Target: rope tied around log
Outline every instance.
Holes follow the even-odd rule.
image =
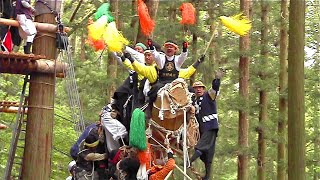
[[[165,86],[159,89],[158,92],[160,96],[161,100],[161,106],[160,108],[154,105],[152,106],[159,110],[159,116],[158,114],[159,119],[163,120],[164,116],[164,111],[166,110],[170,111],[171,114],[175,115],[177,111],[182,110],[184,110],[189,108],[192,106],[192,102],[191,98],[192,94],[189,92],[187,87],[188,87],[186,83],[183,79],[179,78],[170,83],[165,84]],[[183,89],[185,94],[186,94],[188,102],[184,104],[180,104],[176,101],[173,100],[176,99],[172,94],[172,93],[176,88],[180,88]],[[169,109],[165,109],[164,106],[164,96],[169,102]]]
[[[165,134],[165,138],[164,143],[169,143],[171,139],[175,138],[177,139],[177,143],[180,143],[180,138],[183,131],[183,123],[177,130],[173,131],[169,130],[163,127],[151,119],[150,119],[149,123],[149,127],[146,132],[147,136],[151,138],[152,134],[150,126],[152,126],[164,134]],[[187,141],[188,147],[194,147],[197,143],[200,137],[199,129],[199,125],[195,118],[190,118],[190,120],[187,126]]]

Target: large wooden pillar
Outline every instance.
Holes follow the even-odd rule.
[[[46,180],[50,180],[52,155],[54,110],[55,79],[54,74],[36,73],[32,73],[31,76],[29,90],[29,101],[28,112],[25,147],[22,170],[22,178],[25,180],[33,180],[37,179]],[[38,54],[45,55],[47,59],[55,59],[56,53],[57,51],[55,43],[55,33],[44,33],[38,32],[33,45],[33,53]],[[36,5],[37,14],[34,21],[55,24],[56,23],[54,14],[51,13],[49,8],[38,2]],[[52,9],[55,9],[59,12],[61,0],[45,0]]]

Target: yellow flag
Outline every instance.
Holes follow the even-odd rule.
[[[251,22],[248,18],[241,13],[236,15],[235,15],[231,17],[221,16],[219,17],[224,26],[225,26],[231,31],[241,36],[245,36],[249,31],[251,28],[252,27]]]
[[[96,21],[92,24],[91,23],[88,27],[88,36],[94,40],[100,40],[102,36],[106,29],[106,25],[108,24],[107,16],[105,15],[102,16]]]
[[[117,30],[115,22],[114,21],[110,23],[107,26],[105,33],[103,34],[103,38],[107,45],[110,52],[121,52],[124,47],[125,46],[129,44],[129,41],[125,38],[123,37],[122,33]]]

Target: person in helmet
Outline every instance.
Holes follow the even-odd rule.
[[[76,169],[77,165],[76,167],[76,161],[74,160],[70,162],[68,166],[68,170],[70,174],[70,176],[65,179],[67,180],[75,180]]]

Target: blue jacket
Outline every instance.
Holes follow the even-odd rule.
[[[216,96],[214,97],[210,97],[209,93],[207,90],[201,97],[197,97],[193,102],[196,107],[196,117],[200,125],[200,131],[201,133],[212,129],[219,129],[218,117],[217,110],[216,101],[216,97],[219,92],[220,83],[220,79],[214,79],[212,82],[212,89],[216,91]]]
[[[96,123],[92,124],[86,127],[85,129],[76,142],[71,148],[70,150],[70,154],[74,160],[77,160],[77,157],[80,150],[79,151],[79,147],[82,141],[86,140],[85,139],[89,134],[92,129],[98,129],[98,127]]]

